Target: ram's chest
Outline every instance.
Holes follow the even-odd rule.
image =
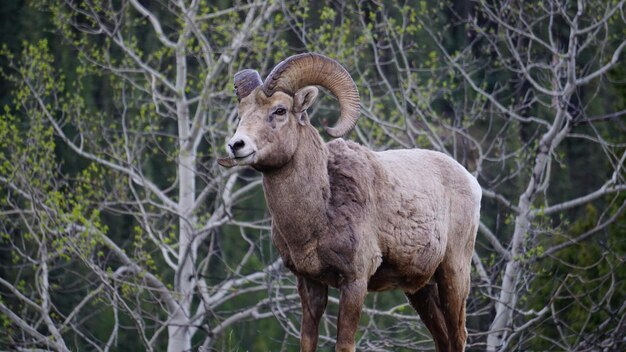
[[[272,235],[273,242],[279,253],[286,267],[296,275],[305,277],[337,288],[345,280],[353,280],[356,274],[353,261],[354,249],[343,248],[338,242],[325,241],[323,236],[320,238],[314,238],[310,241],[302,243],[294,243],[286,241],[285,237],[275,229]]]
[[[320,270],[321,264],[319,257],[316,250],[316,241],[305,241],[298,243],[294,241],[289,241],[287,237],[278,230],[276,226],[273,226],[272,235],[273,243],[280,255],[286,267],[297,274],[304,273],[308,273],[313,274]]]

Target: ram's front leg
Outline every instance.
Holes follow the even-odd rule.
[[[326,285],[298,276],[297,278],[298,292],[301,298],[302,310],[301,331],[300,350],[303,352],[315,352],[318,339],[318,332],[319,322],[325,310],[327,304],[328,288]]]
[[[340,287],[340,292],[337,341],[336,351],[347,352],[352,352],[356,350],[355,345],[355,337],[357,328],[359,324],[360,313],[367,293],[367,284],[366,280],[356,280],[356,281],[345,283]]]

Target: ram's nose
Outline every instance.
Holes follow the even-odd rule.
[[[244,140],[240,138],[238,139],[229,141],[228,146],[228,147],[233,154],[236,155],[237,155],[237,151],[238,151],[245,147],[246,144]]]
[[[235,159],[242,159],[247,157],[255,153],[256,151],[255,143],[253,142],[247,134],[241,133],[236,133],[227,143],[226,148],[230,156]]]

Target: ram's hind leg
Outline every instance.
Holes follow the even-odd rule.
[[[438,289],[436,284],[428,284],[414,293],[405,293],[409,301],[420,316],[422,321],[426,326],[432,335],[438,352],[442,352],[449,351],[449,343],[448,332],[446,323],[441,306]]]
[[[470,262],[458,256],[448,256],[442,263],[435,276],[438,288],[441,305],[449,336],[450,346],[450,351],[464,351],[467,337],[467,331],[465,325],[465,318],[466,300],[468,296],[470,287]]]

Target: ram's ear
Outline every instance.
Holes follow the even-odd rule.
[[[312,105],[316,98],[318,94],[318,89],[314,86],[306,86],[295,93],[294,97],[293,110],[296,115],[299,119],[299,123],[305,124],[308,118],[306,113],[306,109],[307,109]]]

